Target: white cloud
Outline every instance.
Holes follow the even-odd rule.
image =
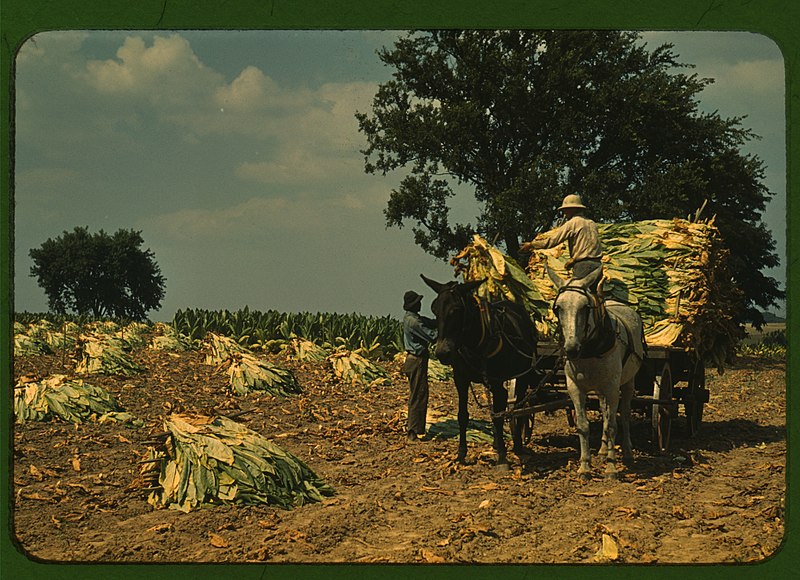
[[[88,83],[101,94],[142,98],[158,108],[161,116],[191,127],[200,134],[216,133],[229,134],[260,134],[268,138],[280,131],[299,130],[318,132],[342,127],[342,118],[352,126],[353,113],[356,107],[365,107],[375,88],[371,83],[327,84],[315,91],[303,87],[283,88],[256,66],[246,66],[232,82],[226,83],[222,75],[203,64],[193,51],[188,41],[177,33],[168,37],[156,36],[151,46],[147,46],[141,37],[129,36],[118,50],[115,59],[88,61],[84,75]]]
[[[332,83],[323,85],[319,91],[320,99],[329,106],[324,110],[326,131],[336,136],[331,144],[337,143],[340,147],[344,145],[356,151],[365,144],[357,131],[357,122],[355,118],[356,111],[365,112],[369,109],[373,98],[377,90],[377,84],[368,82],[352,82],[350,83]],[[304,127],[311,132],[319,132],[320,126],[309,124]],[[348,138],[357,137],[357,139],[344,141],[340,140],[343,135]],[[312,118],[312,122],[318,120]]]
[[[331,183],[348,181],[363,173],[363,164],[359,150],[363,145],[363,140],[358,131],[354,112],[367,109],[376,88],[373,83],[353,83],[325,84],[317,92],[304,91],[301,97],[307,97],[305,106],[297,109],[284,109],[283,116],[273,118],[268,126],[262,126],[262,130],[279,138],[280,146],[274,157],[268,160],[242,162],[236,169],[235,175],[243,180],[267,184],[284,185],[303,183]]]
[[[125,97],[139,99],[161,108],[160,113],[167,116],[176,109],[187,107],[208,106],[215,87],[224,81],[222,75],[203,65],[195,55],[188,42],[177,33],[168,37],[155,36],[151,46],[147,46],[142,38],[137,36],[128,36],[116,53],[117,59],[87,61],[84,73],[85,80],[98,92],[116,98]]]
[[[268,184],[291,184],[348,179],[363,172],[358,151],[363,144],[354,115],[357,110],[367,110],[376,89],[375,83],[359,82],[325,84],[316,89],[305,87],[283,87],[257,67],[248,65],[229,83],[217,72],[207,67],[199,60],[186,39],[175,33],[170,37],[156,36],[149,47],[141,37],[129,36],[118,50],[115,59],[89,61],[86,66],[85,79],[99,93],[113,98],[126,97],[148,105],[160,120],[181,128],[184,142],[197,144],[211,137],[256,139],[267,144],[253,159],[243,159],[231,172],[244,181]],[[264,157],[267,150],[275,152],[269,157]]]
[[[252,229],[261,224],[272,224],[276,216],[284,215],[288,212],[297,214],[297,210],[288,198],[253,198],[243,203],[230,207],[215,210],[192,208],[161,215],[147,220],[150,230],[181,240],[188,240],[220,236],[222,234],[240,231],[244,228]]]
[[[334,152],[321,151],[311,143],[305,144],[297,143],[291,144],[285,143],[275,157],[268,161],[242,163],[235,168],[235,176],[242,180],[270,185],[331,184],[343,181],[350,181],[359,176],[363,169],[360,160],[347,155],[338,155]]]
[[[280,89],[275,81],[266,75],[259,69],[253,66],[247,66],[232,83],[217,87],[214,94],[214,102],[219,106],[232,112],[239,112],[248,113],[273,105],[286,105],[292,101],[279,102],[283,99]],[[293,106],[297,107],[300,104],[295,101]]]
[[[770,60],[743,60],[729,65],[721,64],[715,67],[710,75],[716,81],[705,88],[699,96],[701,110],[718,111],[720,115],[726,118],[744,116],[742,125],[764,139],[752,141],[746,146],[746,151],[760,156],[770,165],[782,164],[785,145],[784,129],[785,125],[785,90],[783,60],[768,59]]]
[[[773,92],[779,90],[783,93],[785,72],[784,65],[782,60],[758,60],[756,61],[742,62],[732,67],[731,76],[739,79],[739,82],[743,83],[750,87],[754,92]]]
[[[251,109],[254,104],[260,104],[265,98],[265,94],[274,90],[274,84],[262,71],[255,67],[249,65],[230,85],[219,87],[215,92],[215,100],[218,105],[247,110]]]
[[[365,211],[374,214],[371,219],[380,218],[380,210],[385,202],[380,190],[373,187],[366,190],[350,191],[325,199],[310,195],[274,197],[256,197],[231,206],[215,209],[190,208],[147,218],[137,225],[161,237],[182,241],[210,240],[236,238],[257,240],[265,236],[305,235],[310,239],[319,239],[323,231],[350,228],[363,221]]]
[[[46,32],[37,34],[28,39],[20,48],[16,56],[17,66],[23,65],[27,66],[36,61],[40,62],[44,60],[63,63],[65,56],[79,50],[90,33],[83,31],[60,31],[58,32]]]
[[[741,61],[728,65],[718,65],[710,75],[715,79],[715,83],[709,86],[704,92],[710,94],[735,91],[740,98],[743,93],[753,98],[768,96],[783,95],[784,87],[784,66],[782,60],[771,60],[755,60]]]
[[[258,69],[253,66],[246,68],[232,83],[215,88],[213,110],[199,106],[194,113],[185,115],[183,122],[199,134],[244,135],[266,140],[279,138],[283,146],[302,143],[310,148],[325,149],[348,149],[354,153],[362,144],[358,138],[357,123],[354,115],[357,110],[366,110],[377,88],[377,84],[362,82],[326,84],[315,90],[303,87],[295,88],[282,87]]]

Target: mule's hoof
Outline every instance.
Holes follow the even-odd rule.
[[[579,471],[578,473],[578,477],[581,482],[587,482],[591,480],[591,472],[589,471]]]
[[[530,450],[523,446],[523,447],[513,449],[514,454],[524,463],[531,459],[533,457],[533,453]]]
[[[502,462],[498,462],[496,465],[496,469],[503,472],[510,471],[510,464],[506,461]]]
[[[619,472],[616,467],[613,463],[609,462],[606,467],[605,472],[605,479],[611,481],[615,481],[619,480]]]

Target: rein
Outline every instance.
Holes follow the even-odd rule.
[[[491,327],[491,315],[489,311],[489,307],[486,301],[474,296],[476,302],[479,310],[481,329],[481,335],[476,348],[480,348],[486,338],[487,332]],[[487,359],[497,355],[502,350],[503,344],[503,335],[501,330],[498,336],[497,346],[493,349],[491,353],[487,353],[485,356]],[[466,304],[462,303],[464,305],[466,313]]]
[[[505,335],[501,326],[494,335],[491,331],[492,319],[488,302],[473,295],[478,311],[478,316],[480,323],[480,336],[475,347],[468,347],[462,344],[456,350],[468,367],[488,380],[509,380],[518,378],[526,374],[536,367],[537,362],[535,357],[525,353]],[[503,379],[488,376],[485,371],[485,367],[476,366],[471,363],[472,358],[490,359],[500,353],[504,346],[511,347],[518,354],[531,361],[530,367],[515,375]],[[468,328],[470,320],[468,303],[463,296],[458,296],[463,312],[463,323],[462,328]],[[497,336],[497,345],[490,349],[485,346],[486,341]]]
[[[497,335],[498,339],[498,344],[490,354],[486,355],[486,358],[490,358],[498,354],[504,345],[508,345],[519,355],[529,360],[534,361],[534,357],[526,353],[517,346],[503,331],[502,326],[498,329]],[[475,300],[478,305],[481,316],[481,339],[478,345],[479,347],[486,335],[487,328],[491,328],[491,318],[489,304],[487,301],[474,296]]]

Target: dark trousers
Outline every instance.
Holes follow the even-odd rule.
[[[573,264],[572,271],[572,277],[576,279],[584,278],[595,270],[602,267],[602,263],[600,259],[584,259]]]
[[[574,263],[572,270],[572,279],[582,279],[598,269],[602,269],[602,262],[598,259],[586,259]],[[594,292],[597,292],[600,281],[599,279],[598,282],[590,289]]]
[[[406,361],[403,366],[402,371],[408,377],[410,386],[410,395],[408,405],[408,418],[407,429],[409,433],[424,435],[426,431],[426,419],[429,393],[428,376],[428,357],[415,355],[407,353]]]

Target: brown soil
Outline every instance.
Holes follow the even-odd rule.
[[[403,432],[407,384],[390,362],[394,385],[368,389],[339,383],[323,364],[299,364],[276,356],[271,360],[294,371],[304,387],[304,394],[283,399],[255,394],[237,398],[224,393],[227,375],[203,364],[200,353],[174,354],[142,349],[135,357],[149,369],[137,377],[91,377],[91,382],[107,388],[128,411],[147,422],[144,429],[102,424],[29,423],[15,428],[13,443],[14,533],[20,550],[32,559],[50,561],[156,562],[198,562],[587,563],[610,559],[624,563],[754,562],[777,552],[783,539],[786,452],[785,364],[743,359],[720,376],[709,369],[707,385],[711,393],[700,434],[688,439],[682,416],[674,421],[671,451],[658,454],[651,441],[649,417],[643,412],[635,414],[632,434],[636,462],[625,469],[619,482],[605,482],[600,461],[595,457],[595,478],[583,484],[576,476],[577,440],[562,410],[538,416],[529,448],[535,456],[523,467],[512,453],[511,471],[498,470],[489,441],[471,441],[467,465],[455,464],[456,440],[449,436],[408,443]],[[297,455],[336,490],[334,498],[291,510],[262,506],[215,506],[186,513],[150,507],[138,472],[151,435],[163,430],[162,418],[171,411],[210,412],[252,409],[237,420]],[[19,358],[15,364],[15,378],[70,372],[74,364],[57,355]],[[456,412],[453,384],[431,384],[430,419],[440,423]],[[486,421],[489,412],[479,404],[483,387],[476,387],[470,410],[474,418]],[[592,422],[593,450],[599,446],[599,422]]]

